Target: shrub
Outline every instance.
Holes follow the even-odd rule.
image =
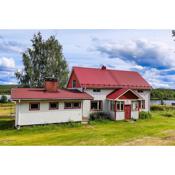
[[[167,117],[174,117],[174,114],[170,112],[164,112],[162,115],[162,116]]]
[[[142,119],[150,119],[151,118],[151,114],[152,113],[143,111],[139,113],[139,118]]]
[[[175,110],[175,106],[167,105],[152,105],[151,108],[152,111],[162,111],[171,110]]]
[[[2,94],[0,101],[2,103],[7,103],[8,101],[7,96],[3,95]]]
[[[111,120],[111,115],[109,113],[101,112],[93,112],[95,113],[91,113],[90,116],[90,120]]]

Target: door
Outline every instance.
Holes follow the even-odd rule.
[[[125,120],[127,120],[131,119],[131,105],[125,105],[124,109],[125,113]]]

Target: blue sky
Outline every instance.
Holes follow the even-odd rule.
[[[100,67],[101,65],[105,65],[109,68],[113,69],[132,70],[140,72],[145,79],[154,87],[169,88],[175,88],[175,43],[171,35],[171,30],[113,30],[72,30],[67,30],[0,30],[0,84],[13,84],[17,82],[13,72],[23,69],[21,53],[31,46],[31,41],[33,34],[40,31],[46,40],[51,35],[55,35],[56,37],[63,46],[63,52],[69,66],[70,71],[72,66],[77,66]]]

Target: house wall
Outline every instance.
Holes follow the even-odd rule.
[[[139,111],[131,111],[131,118],[134,119],[138,119],[139,117]]]
[[[82,114],[87,115],[87,111],[85,109],[83,112],[83,108],[85,108],[89,105],[88,102],[84,102],[84,103],[80,109],[64,109],[64,101],[60,102],[59,103],[59,109],[53,110],[49,110],[49,103],[47,102],[40,102],[40,110],[34,111],[30,111],[29,108],[29,102],[23,102],[17,103],[16,108],[16,119],[15,124],[16,126],[25,125],[41,124],[54,123],[59,123],[73,121],[82,121]]]
[[[93,89],[87,89],[84,91],[94,97],[94,100],[102,100],[103,102],[103,110],[104,112],[108,112],[109,111],[108,108],[108,104],[106,98],[106,96],[114,90],[115,89],[101,89],[101,91],[99,92],[93,92]]]
[[[88,118],[89,118],[90,110],[90,100],[83,100],[82,103],[83,108],[82,109],[82,116]]]
[[[124,120],[125,118],[125,112],[123,111],[117,111],[116,114],[116,120]]]
[[[150,111],[150,90],[145,90],[142,92],[137,92],[141,97],[145,99],[145,109],[142,109],[142,111]]]

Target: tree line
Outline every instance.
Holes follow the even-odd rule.
[[[167,100],[174,100],[175,98],[175,90],[173,89],[153,89],[151,92],[151,99]]]

